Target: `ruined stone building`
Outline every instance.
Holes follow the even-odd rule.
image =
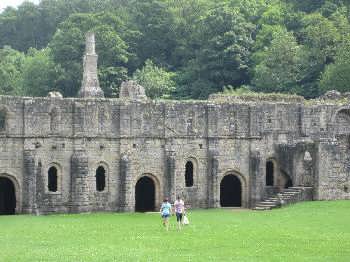
[[[0,214],[23,213],[41,214],[55,212],[116,211],[140,211],[157,209],[163,197],[174,199],[176,195],[182,195],[192,208],[208,208],[226,206],[252,208],[260,201],[287,187],[296,186],[309,189],[308,199],[321,200],[350,199],[350,105],[348,99],[308,101],[296,97],[276,99],[269,97],[260,100],[247,97],[226,97],[218,95],[206,101],[156,101],[148,99],[142,87],[131,81],[122,84],[119,99],[108,99],[104,97],[97,78],[97,56],[95,52],[93,34],[88,34],[84,66],[83,82],[78,98],[64,98],[56,94],[43,98],[0,96]]]

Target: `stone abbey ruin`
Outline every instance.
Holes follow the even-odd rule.
[[[278,199],[283,197],[286,201],[350,199],[350,102],[347,98],[307,101],[299,97],[274,98],[270,96],[258,98],[250,97],[234,97],[215,95],[206,101],[154,101],[147,98],[142,87],[131,81],[122,84],[119,99],[105,99],[99,85],[97,74],[97,58],[94,45],[94,35],[90,33],[87,37],[83,82],[78,98],[63,98],[58,94],[53,93],[44,98],[0,96],[0,214],[27,213],[37,214],[100,211],[144,211],[157,209],[164,196],[174,200],[176,195],[182,195],[190,206],[195,208],[236,207],[263,209],[276,205]]]

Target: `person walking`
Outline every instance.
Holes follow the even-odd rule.
[[[177,221],[178,229],[181,230],[181,227],[183,223],[183,217],[185,213],[185,208],[184,201],[180,198],[182,197],[178,196],[177,199],[174,204],[174,207]]]
[[[171,207],[172,209],[170,202],[169,204],[168,198],[165,198],[163,201],[163,202],[160,209],[161,216],[163,220],[163,227],[164,225],[167,231],[169,230],[169,219],[171,215]]]

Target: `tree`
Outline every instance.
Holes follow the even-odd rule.
[[[0,95],[23,95],[23,91],[21,90],[20,85],[22,78],[23,65],[25,60],[25,56],[24,54],[9,47],[7,46],[0,50]]]
[[[253,84],[258,91],[269,92],[274,92],[295,93],[300,92],[300,88],[298,84],[303,75],[302,69],[303,57],[303,52],[302,47],[298,45],[295,38],[291,32],[283,32],[275,35],[270,47],[266,51],[261,62],[255,67],[254,71]]]
[[[238,8],[231,8],[225,3],[218,4],[201,18],[196,26],[198,28],[197,37],[198,49],[195,54],[195,58],[188,62],[187,66],[182,70],[179,82],[182,87],[180,89],[185,92],[183,95],[195,98],[206,98],[210,93],[221,91],[223,87],[227,85],[238,86],[248,81],[248,70],[250,54],[253,42],[252,35],[255,30],[255,26],[246,20],[246,18],[240,13]]]
[[[145,88],[146,93],[148,97],[153,98],[164,98],[168,97],[174,91],[175,87],[175,82],[173,81],[174,73],[168,72],[162,68],[158,67],[150,60],[146,60],[144,67],[140,70],[136,70],[136,71],[133,75],[133,79],[137,81],[141,85]]]
[[[22,81],[21,84],[23,92],[27,96],[47,96],[48,92],[56,89],[55,81],[58,77],[59,72],[58,71],[51,56],[51,50],[48,48],[41,50],[29,49],[28,54],[23,65]]]
[[[150,59],[156,63],[165,66],[169,66],[169,61],[172,55],[173,49],[174,51],[176,41],[175,34],[175,23],[173,19],[173,14],[171,13],[166,1],[158,0],[140,0],[135,3],[132,13],[133,15],[133,22],[141,35],[137,44],[137,54],[141,65],[145,60]]]
[[[334,89],[343,92],[350,92],[350,84],[349,86],[350,80],[350,38],[342,44],[342,45],[338,50],[336,54],[334,63],[327,66],[325,71],[322,75],[320,83],[321,89],[323,92]]]

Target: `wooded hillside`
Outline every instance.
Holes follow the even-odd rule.
[[[153,98],[198,99],[207,98],[209,94],[229,88],[234,89],[242,87],[258,92],[277,92],[298,94],[310,98],[318,96],[328,90],[350,91],[350,3],[346,0],[228,0],[221,1],[202,0],[43,0],[37,5],[26,2],[17,8],[7,8],[0,15],[0,94],[35,96],[46,96],[49,91],[60,91],[65,96],[75,96],[81,84],[85,32],[92,31],[96,33],[100,83],[107,97],[116,97],[122,80],[134,79],[144,86],[149,96]]]

